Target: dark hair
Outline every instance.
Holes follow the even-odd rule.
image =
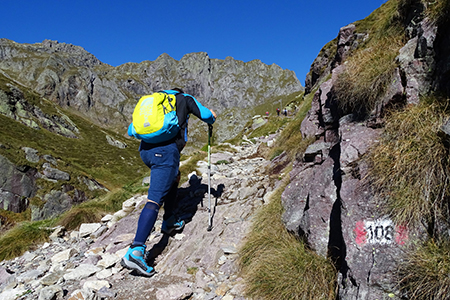
[[[182,89],[178,88],[173,88],[171,89],[180,93],[184,93]]]

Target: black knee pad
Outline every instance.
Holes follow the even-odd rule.
[[[160,207],[155,203],[154,202],[150,202],[148,201],[144,207],[144,209],[148,209],[153,210],[156,212],[158,212]]]

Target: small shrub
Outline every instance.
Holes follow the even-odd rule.
[[[187,269],[187,273],[191,275],[195,276],[198,270],[198,267],[188,267]]]

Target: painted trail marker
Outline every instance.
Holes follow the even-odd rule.
[[[388,219],[379,219],[375,220],[366,220],[357,222],[354,231],[356,236],[355,241],[360,247],[366,244],[393,244],[404,245],[408,239],[408,234],[406,226],[395,225],[392,220]]]

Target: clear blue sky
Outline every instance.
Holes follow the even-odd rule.
[[[228,56],[246,62],[257,59],[269,65],[274,63],[285,69],[293,70],[303,85],[311,64],[323,46],[337,36],[340,27],[364,18],[386,1],[382,0],[344,0],[340,1],[326,0],[293,1],[289,0],[264,1],[246,0],[207,1],[203,0],[140,0],[136,1],[132,0],[1,0],[0,38],[6,38],[21,43],[36,43],[49,39],[81,46],[103,62],[115,66],[128,62],[152,61],[165,52],[178,61],[186,53],[203,51],[208,53],[210,58],[224,59]]]

